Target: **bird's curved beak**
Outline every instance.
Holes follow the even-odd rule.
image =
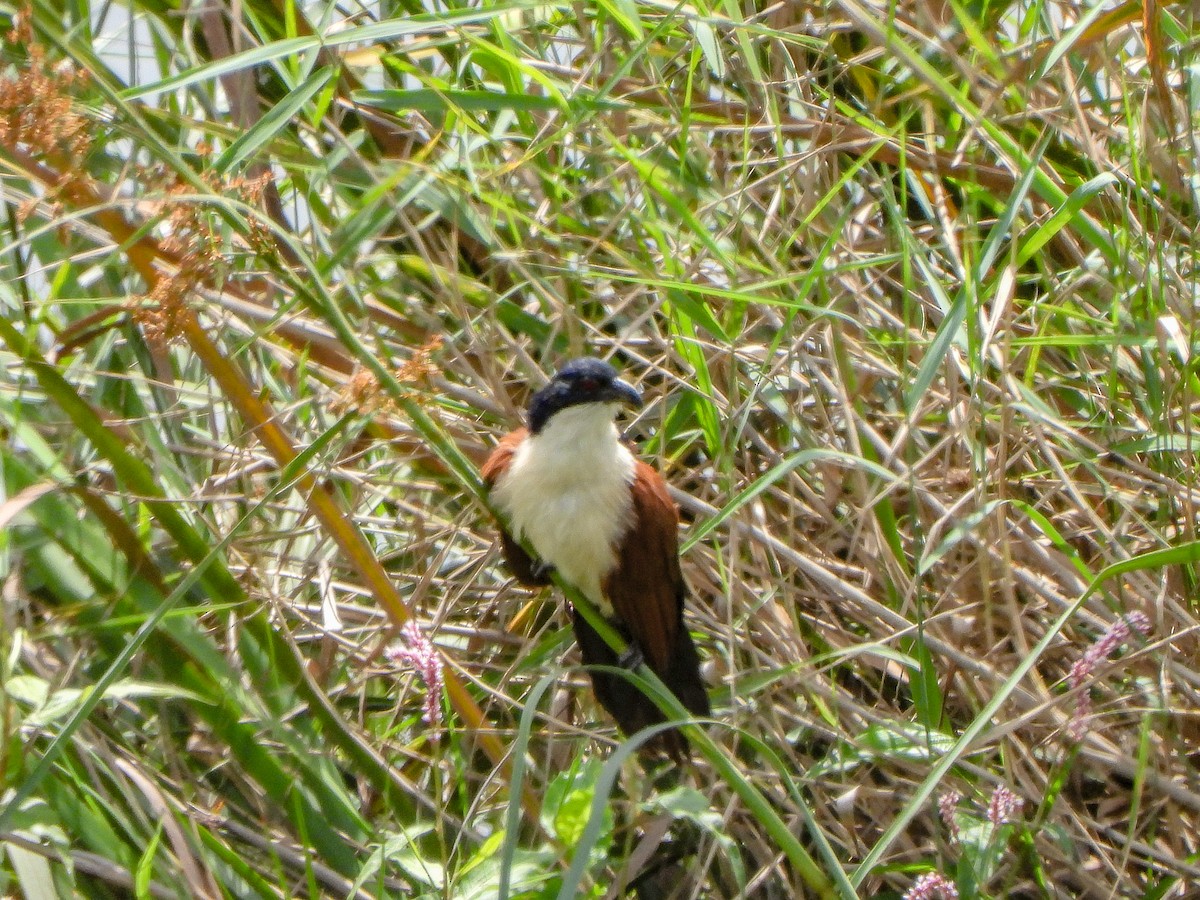
[[[621,379],[613,379],[611,383],[604,389],[605,399],[621,403],[634,408],[639,408],[642,404],[642,397],[636,389]]]

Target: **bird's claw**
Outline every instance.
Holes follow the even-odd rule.
[[[644,657],[640,648],[636,642],[631,641],[620,655],[617,660],[619,667],[629,670],[635,670],[644,663]]]
[[[542,560],[533,561],[530,569],[531,573],[536,580],[540,581],[544,580],[548,581],[555,567],[552,565]]]

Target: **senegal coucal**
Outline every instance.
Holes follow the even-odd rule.
[[[481,474],[511,532],[501,529],[503,554],[516,579],[528,586],[548,585],[551,567],[598,608],[630,646],[631,654],[622,660],[576,610],[572,623],[585,666],[615,666],[642,658],[693,715],[708,716],[711,707],[700,673],[700,659],[682,616],[686,589],[678,560],[677,509],[660,474],[636,458],[620,436],[614,420],[621,406],[641,406],[641,397],[607,362],[585,357],[567,363],[546,386],[531,397],[526,426],[505,436],[486,461]],[[627,735],[665,719],[657,706],[624,676],[589,669],[596,697]],[[670,731],[656,744],[675,758],[685,754],[688,746],[681,733]],[[530,558],[518,540],[532,548],[537,558]]]

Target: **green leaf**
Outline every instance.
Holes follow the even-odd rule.
[[[1116,176],[1106,172],[1092,178],[1075,189],[1050,218],[1035,230],[1020,246],[1017,256],[1017,265],[1022,266],[1037,253],[1057,234],[1072,221],[1082,208],[1094,197],[1118,181]]]
[[[302,83],[275,105],[252,127],[240,135],[220,156],[214,164],[215,171],[222,173],[230,172],[272,140],[296,118],[302,108],[336,76],[337,72],[331,67],[324,67],[315,71]]]
[[[977,527],[989,518],[995,509],[1006,504],[1008,501],[995,500],[987,502],[957,522],[945,535],[939,543],[931,548],[927,546],[917,564],[916,575],[924,575],[931,571],[946,554],[974,532]]]
[[[941,690],[939,675],[933,656],[922,637],[918,637],[913,643],[912,652],[917,664],[910,678],[910,689],[917,714],[917,721],[932,733],[942,727],[943,708],[944,702]]]
[[[708,68],[713,77],[719,80],[724,78],[727,67],[713,28],[702,20],[698,19],[692,22],[692,28],[697,42],[702,52]]]
[[[594,791],[584,788],[574,788],[561,799],[553,816],[554,833],[566,846],[575,846],[582,836],[588,820],[588,816]]]
[[[163,830],[163,824],[159,821],[139,860],[134,873],[134,886],[135,896],[140,900],[147,900],[151,895],[149,889],[154,869],[154,858],[161,842]]]
[[[592,759],[576,770],[565,772],[555,777],[545,791],[544,803],[552,833],[566,846],[578,846],[588,824],[591,809],[595,801],[597,778],[601,764],[600,760]],[[609,809],[600,833],[602,846],[607,846],[610,839],[613,820]]]
[[[18,844],[11,842],[4,845],[20,886],[22,895],[27,900],[60,900],[49,859],[45,855],[31,851]]]
[[[694,788],[683,786],[679,786],[654,796],[649,805],[653,808],[667,813],[674,818],[691,821],[714,834],[719,834],[723,831],[724,821],[723,816],[712,808],[708,798],[700,791]]]

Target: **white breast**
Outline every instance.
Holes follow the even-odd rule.
[[[601,582],[617,563],[614,547],[632,524],[632,501],[629,487],[636,471],[633,454],[621,443],[613,419],[617,408],[611,404],[587,404],[558,411],[537,435],[531,435],[518,447],[507,470],[494,486],[493,497],[506,516],[513,534],[529,543],[541,560],[557,569],[561,576],[611,616],[611,608],[601,593]]]

